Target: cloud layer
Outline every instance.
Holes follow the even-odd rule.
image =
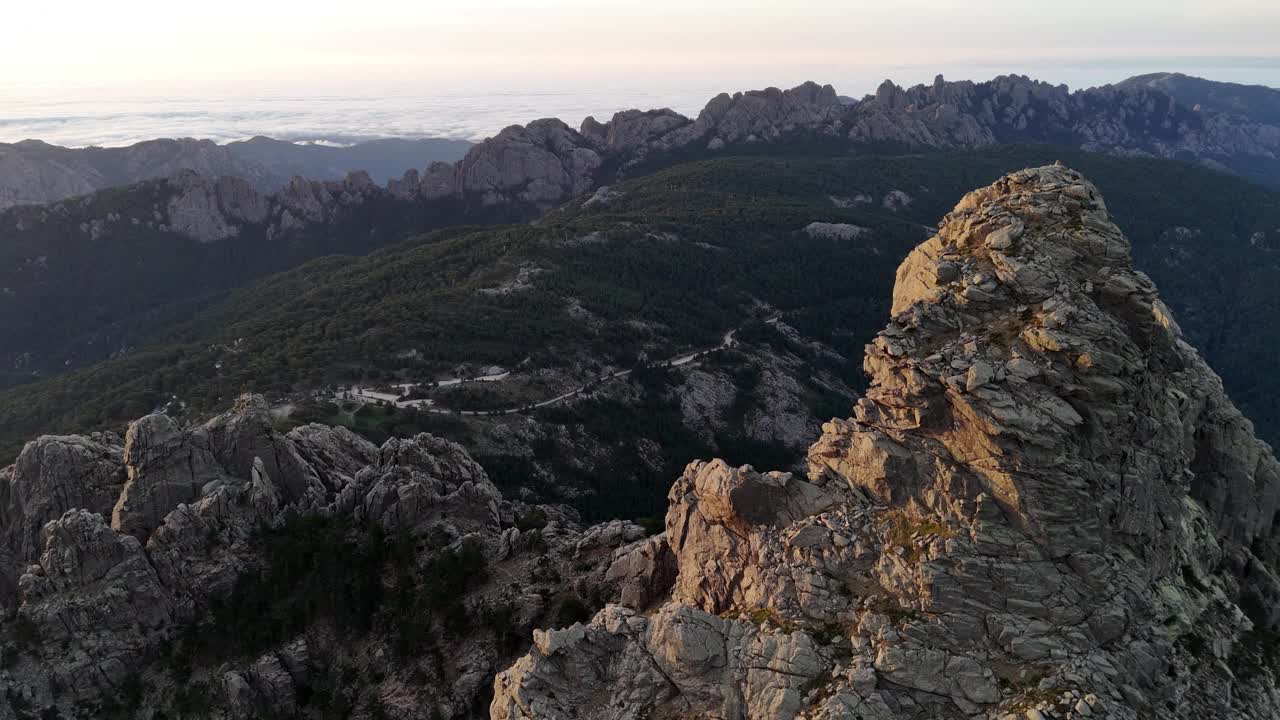
[[[713,79],[657,81],[625,88],[570,82],[555,90],[540,90],[528,84],[506,85],[520,89],[436,91],[415,82],[385,82],[366,87],[321,93],[300,89],[262,91],[251,87],[211,91],[196,90],[124,93],[104,87],[69,88],[0,82],[0,143],[32,139],[70,146],[116,146],[159,137],[199,137],[225,142],[263,135],[289,140],[346,143],[378,137],[442,137],[477,141],[493,135],[507,125],[555,116],[574,126],[590,114],[603,121],[620,109],[667,107],[693,117],[717,92],[776,86],[789,88],[807,79],[835,84],[837,91],[857,98],[872,91],[885,76],[905,85],[929,81],[940,71],[949,79],[985,80],[999,74],[1014,72],[1076,88],[1108,83],[1146,72],[1179,71],[1227,81],[1280,85],[1280,59],[1151,57],[1147,58],[1098,58],[1083,62],[882,65],[859,68],[816,66],[797,71],[778,70]]]

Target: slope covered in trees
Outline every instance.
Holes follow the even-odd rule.
[[[338,384],[431,378],[463,364],[512,367],[577,377],[715,343],[726,330],[774,313],[805,335],[854,358],[884,321],[895,266],[967,188],[983,185],[1012,169],[1062,160],[1090,176],[1104,192],[1113,215],[1134,244],[1135,263],[1159,283],[1185,331],[1223,377],[1229,392],[1270,439],[1280,427],[1275,349],[1280,345],[1280,195],[1242,180],[1177,162],[1116,158],[1045,147],[1002,147],[976,151],[903,155],[828,154],[790,146],[750,156],[686,163],[613,187],[594,201],[576,201],[531,225],[443,230],[361,258],[329,257],[266,279],[160,333],[147,347],[84,371],[7,391],[0,398],[0,439],[6,454],[37,433],[109,426],[176,400],[193,412],[219,407],[244,390],[280,396]],[[804,231],[814,222],[865,228],[846,237]],[[848,368],[848,381],[860,382],[860,372]]]

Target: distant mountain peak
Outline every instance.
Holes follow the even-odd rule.
[[[1167,72],[1135,76],[1118,83],[1115,87],[1124,89],[1147,88],[1167,94],[1184,106],[1206,113],[1233,116],[1255,126],[1242,125],[1239,119],[1231,125],[1239,131],[1252,135],[1268,133],[1267,127],[1280,126],[1280,89],[1264,86],[1212,81],[1180,73]]]
[[[458,160],[472,144],[468,142],[442,139],[393,139],[355,143],[348,147],[299,144],[258,135],[249,140],[220,145],[209,139],[181,138],[157,138],[118,148],[65,148],[34,139],[0,146],[0,209],[14,205],[49,203],[101,189],[169,176],[179,170],[188,170],[213,177],[230,175],[244,179],[260,191],[271,191],[282,187],[295,174],[315,180],[341,180],[349,171],[366,170],[381,183],[403,174],[407,168],[420,167],[439,160]]]

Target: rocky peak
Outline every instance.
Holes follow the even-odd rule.
[[[525,126],[511,126],[473,148],[458,165],[451,184],[443,168],[427,173],[435,178],[430,193],[438,197],[451,186],[453,194],[478,194],[486,203],[523,202],[546,207],[618,179],[607,171],[622,173],[650,156],[690,147],[719,149],[735,143],[776,141],[793,133],[835,133],[837,119],[843,109],[832,86],[808,82],[786,91],[775,88],[714,97],[694,121],[668,109],[643,111],[629,110],[617,113],[605,124],[588,116],[576,132],[558,120],[537,120]]]
[[[96,433],[91,436],[45,436],[26,444],[16,463],[0,473],[0,564],[0,604],[9,605],[16,599],[17,577],[23,568],[37,559],[45,543],[44,529],[46,524],[74,508],[90,508],[100,512],[109,511],[125,482],[126,472],[119,462],[122,450],[120,438],[113,433]]]
[[[590,139],[606,153],[617,154],[636,150],[672,131],[687,125],[691,122],[689,118],[668,109],[646,111],[628,110],[616,113],[608,123],[602,125],[589,118],[584,121],[582,134]]]
[[[776,141],[795,132],[829,134],[836,132],[840,126],[836,122],[844,109],[831,85],[820,86],[812,82],[807,83],[785,91],[773,87],[760,91],[750,91],[732,96],[721,95],[711,101],[699,116],[695,126],[701,135],[709,135],[718,147],[745,142]]]
[[[301,456],[296,445],[274,430],[266,404],[256,397],[242,399],[235,408],[198,427],[187,429],[165,414],[152,414],[131,424],[126,435],[122,459],[128,478],[111,512],[113,529],[145,540],[176,507],[194,501],[220,485],[260,476],[284,502],[297,503],[302,509],[322,503],[326,490],[319,473]]]
[[[905,96],[905,91],[890,79],[886,79],[878,86],[874,96],[874,100],[889,109],[900,108],[904,104]]]
[[[1132,267],[1129,243],[1109,219],[1098,189],[1068,168],[1053,166],[1012,173],[988,188],[968,194],[944,220],[937,235],[916,249],[899,268],[893,301],[894,319],[869,348],[864,365],[874,381],[855,416],[878,442],[877,431],[912,432],[944,444],[953,456],[985,459],[964,483],[970,501],[986,493],[1022,527],[1035,529],[1051,551],[1120,539],[1139,547],[1163,540],[1152,533],[1171,531],[1188,488],[1221,532],[1246,545],[1272,534],[1279,479],[1274,460],[1223,395],[1218,380],[1183,338],[1149,278]],[[1055,538],[1055,513],[1068,506],[1078,521],[1067,537]],[[909,486],[895,480],[892,488],[873,483],[864,486],[888,503]],[[980,419],[985,425],[981,437],[952,434],[960,419]],[[1029,472],[1039,478],[1060,475],[1061,482],[1027,484],[1018,477]],[[924,486],[912,498],[944,512]],[[1109,465],[1117,455],[1129,458],[1120,478]],[[1102,487],[1079,484],[1079,477],[1109,478]],[[1169,481],[1190,472],[1196,476],[1190,488]],[[1126,496],[1124,502],[1099,491],[1105,489]]]
[[[191,170],[182,170],[169,178],[169,183],[176,193],[167,204],[168,227],[201,242],[211,242],[237,236],[240,231],[240,225],[262,223],[267,219],[269,211],[269,197],[255,190],[246,180],[230,176],[214,177],[200,175]]]
[[[898,270],[891,321],[865,352],[871,386],[850,419],[831,421],[809,453],[809,477],[732,468],[721,462],[692,464],[672,488],[664,537],[675,571],[663,572],[658,548],[639,548],[618,569],[647,604],[669,584],[669,599],[650,615],[641,607],[609,606],[588,624],[551,634],[495,682],[494,719],[711,715],[726,718],[1009,718],[1270,717],[1280,711],[1267,652],[1258,650],[1279,600],[1274,519],[1280,488],[1277,460],[1223,393],[1219,380],[1185,341],[1150,280],[1132,267],[1128,242],[1111,221],[1098,189],[1066,166],[1017,171],[965,197]]]
[[[480,466],[457,444],[426,434],[374,446],[345,429],[311,424],[280,433],[262,397],[245,396],[228,411],[199,426],[186,427],[159,413],[132,422],[123,441],[115,435],[45,437],[28,444],[16,464],[0,470],[0,599],[5,611],[0,624],[0,717],[23,717],[26,708],[67,718],[100,717],[124,701],[165,715],[219,718],[290,716],[321,684],[335,686],[342,702],[371,717],[388,711],[468,717],[499,663],[505,665],[534,628],[612,596],[619,584],[644,578],[643,566],[607,577],[617,550],[645,545],[643,529],[617,520],[583,531],[568,508],[513,503],[503,497]],[[330,567],[329,585],[292,600],[254,595],[256,585],[276,575],[324,566],[329,553],[370,560],[368,565]],[[362,596],[358,632],[342,628],[333,614],[316,609]],[[243,633],[242,624],[282,636],[271,642]],[[189,707],[193,687],[202,699],[199,709]],[[281,553],[305,565],[280,566]],[[244,604],[229,621],[225,607]],[[229,641],[232,651],[209,651]]]
[[[481,196],[487,204],[516,200],[536,205],[549,205],[569,195],[579,194],[594,188],[594,173],[600,166],[602,159],[585,138],[558,119],[535,120],[526,126],[513,125],[506,128],[495,137],[473,147],[458,164],[456,191],[462,194],[473,193]]]

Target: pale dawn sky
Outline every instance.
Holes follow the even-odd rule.
[[[922,75],[955,67],[992,66],[1020,72],[1059,65],[1080,67],[1135,58],[1180,58],[1192,66],[1261,58],[1275,69],[1280,21],[1280,3],[1275,0],[1080,0],[1052,3],[1023,0],[909,0],[904,2],[832,0],[647,0],[640,2],[533,0],[220,0],[216,2],[175,2],[171,0],[11,0],[0,13],[5,31],[0,47],[0,86],[14,92],[52,93],[85,87],[127,92],[211,91],[222,88],[345,92],[407,82],[441,87],[562,87],[579,83],[724,83],[727,90],[816,79],[883,77],[895,68],[917,67]],[[837,88],[857,95],[871,88]]]

